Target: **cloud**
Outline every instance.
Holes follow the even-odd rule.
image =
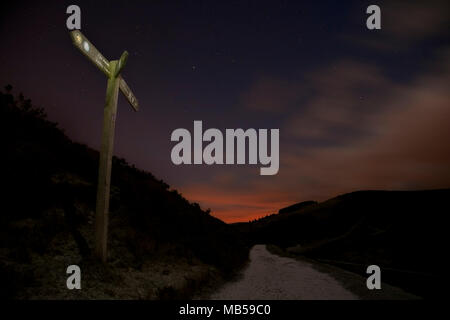
[[[258,176],[251,167],[216,176],[210,182],[191,186],[184,193],[204,206],[213,208],[213,214],[229,222],[243,221],[275,212],[280,208],[293,203],[306,200],[316,200],[321,201],[336,195],[362,189],[425,189],[450,187],[450,94],[448,88],[450,81],[450,50],[436,57],[435,62],[429,65],[428,72],[419,75],[408,84],[394,83],[377,68],[369,65],[346,60],[307,76],[309,88],[313,93],[304,106],[286,112],[286,124],[280,130],[283,138],[280,157],[281,164],[279,174],[270,178]],[[309,146],[305,141],[318,139],[333,141],[325,144],[313,143]],[[361,102],[360,95],[366,100]]]
[[[245,108],[258,111],[266,112],[279,113],[284,111],[294,104],[302,99],[305,93],[304,87],[299,83],[294,83],[274,77],[269,77],[265,76],[258,79],[241,97],[240,104]]]
[[[352,122],[353,127],[359,125],[372,132],[371,135],[348,140],[344,144],[312,148],[299,155],[288,153],[281,155],[282,163],[280,173],[284,176],[280,179],[285,181],[285,189],[289,190],[295,186],[301,191],[305,199],[318,197],[322,200],[330,196],[361,189],[418,189],[450,187],[450,125],[450,94],[448,90],[448,84],[450,80],[450,54],[442,60],[440,68],[418,78],[409,86],[393,87],[384,101],[384,106],[381,112],[374,114],[363,122]],[[306,180],[301,179],[308,176]]]
[[[415,1],[399,2],[391,1],[384,6],[382,10],[383,14],[384,26],[392,36],[397,39],[414,40],[426,38],[435,34],[447,27],[450,9],[448,1],[438,1]]]
[[[449,2],[445,0],[425,1],[390,1],[380,5],[381,11],[381,19],[382,29],[374,32],[368,31],[362,36],[357,36],[349,34],[343,34],[342,38],[355,44],[375,49],[381,52],[389,52],[401,50],[409,50],[424,40],[448,33],[448,23],[450,16],[450,9]]]
[[[335,63],[315,72],[307,77],[312,97],[306,101],[304,105],[298,108],[298,112],[291,114],[285,126],[285,133],[299,139],[330,140],[335,142],[336,138],[340,140],[345,133],[354,135],[354,129],[364,130],[362,123],[366,122],[373,114],[383,110],[382,99],[378,92],[389,92],[393,84],[383,75],[379,69],[369,65],[348,60]]]

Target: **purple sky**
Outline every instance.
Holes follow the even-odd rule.
[[[244,221],[277,211],[280,207],[304,200],[323,200],[341,193],[364,189],[422,189],[450,187],[450,103],[448,85],[450,79],[449,6],[447,1],[377,2],[382,11],[382,30],[370,31],[365,27],[366,9],[370,2],[293,1],[221,2],[199,1],[194,4],[161,1],[151,2],[93,2],[77,1],[82,11],[82,31],[108,59],[117,59],[125,49],[131,53],[123,75],[140,102],[141,110],[137,113],[132,112],[125,99],[120,97],[116,129],[115,154],[162,179],[191,200],[211,209],[213,214],[226,221]],[[1,10],[0,36],[2,40],[0,84],[9,84],[45,108],[51,120],[57,121],[71,138],[98,149],[100,141],[106,78],[73,47],[65,25],[67,7],[72,2],[56,1],[41,3],[19,1]],[[172,131],[178,128],[193,130],[193,120],[202,120],[204,128],[280,128],[280,170],[277,176],[259,176],[259,165],[174,166],[170,159]]]

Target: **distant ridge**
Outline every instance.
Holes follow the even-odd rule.
[[[252,222],[232,225],[244,235],[250,244],[264,243],[273,244],[292,254],[301,255],[335,264],[343,268],[365,275],[367,266],[373,264],[379,265],[383,271],[383,280],[420,296],[427,297],[437,296],[440,280],[446,277],[445,270],[440,265],[447,253],[448,233],[447,222],[450,211],[450,189],[416,191],[358,191],[341,195],[323,202],[302,206],[293,205],[282,209],[284,213],[271,215]]]
[[[281,214],[295,211],[300,210],[307,207],[319,203],[315,201],[303,201],[283,208],[278,211],[279,214]]]

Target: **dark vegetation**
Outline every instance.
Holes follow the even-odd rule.
[[[98,162],[98,152],[78,143],[71,141],[57,125],[47,120],[43,109],[37,108],[21,94],[14,96],[11,87],[6,87],[4,92],[0,92],[1,197],[0,232],[0,276],[2,280],[0,295],[7,298],[139,298],[147,299],[186,298],[208,279],[230,275],[246,261],[249,246],[256,243],[274,244],[290,255],[303,256],[338,266],[365,276],[367,265],[375,264],[381,267],[383,281],[423,297],[435,297],[445,276],[447,232],[446,216],[450,213],[450,190],[410,191],[363,191],[346,194],[321,203],[310,201],[295,204],[259,220],[230,226],[215,218],[197,204],[189,202],[164,182],[118,158],[113,158],[109,238],[110,257],[108,265],[99,264],[91,257]],[[67,293],[65,268],[70,264],[79,264],[83,271],[84,286],[80,293]]]
[[[445,267],[448,237],[446,218],[450,211],[450,189],[422,191],[362,191],[345,194],[321,203],[310,204],[281,214],[272,215],[254,222],[234,225],[236,229],[245,234],[249,243],[266,243],[273,244],[284,249],[286,253],[307,257],[338,266],[365,276],[367,266],[374,264],[379,265],[382,271],[382,280],[388,283],[422,297],[433,297],[438,295],[446,272]]]
[[[0,145],[2,150],[1,177],[2,189],[0,223],[0,276],[2,280],[1,295],[5,297],[27,297],[26,289],[32,288],[32,297],[39,297],[39,291],[45,284],[36,261],[44,257],[50,261],[41,261],[43,265],[49,265],[54,258],[66,256],[72,242],[78,254],[63,258],[75,264],[96,264],[91,260],[92,238],[99,153],[84,145],[71,141],[56,124],[47,120],[43,109],[35,107],[21,94],[16,97],[12,94],[12,88],[8,85],[0,95]],[[165,273],[171,273],[170,265],[185,262],[189,265],[211,266],[224,275],[230,274],[247,259],[248,250],[229,226],[200,208],[197,203],[191,203],[161,180],[156,179],[151,173],[139,170],[122,159],[113,157],[109,242],[110,248],[109,265],[110,282],[115,282],[113,266],[119,266],[124,269],[140,270],[150,261],[171,260]],[[162,289],[168,297],[176,296],[172,287]],[[47,270],[61,275],[65,282],[65,270]],[[100,274],[108,274],[102,266],[98,266]],[[119,298],[112,292],[107,297]],[[101,277],[95,281],[105,281]],[[95,293],[89,297],[97,298]]]

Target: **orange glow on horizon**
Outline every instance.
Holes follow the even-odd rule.
[[[241,194],[237,195],[230,192],[223,192],[202,186],[198,186],[184,190],[183,195],[191,202],[197,202],[204,210],[211,208],[211,215],[227,223],[246,222],[266,216],[278,212],[279,209],[294,203],[296,201],[286,201],[274,200],[282,198],[282,195],[278,196],[261,194],[254,195],[246,194]],[[272,201],[267,199],[275,199]]]

